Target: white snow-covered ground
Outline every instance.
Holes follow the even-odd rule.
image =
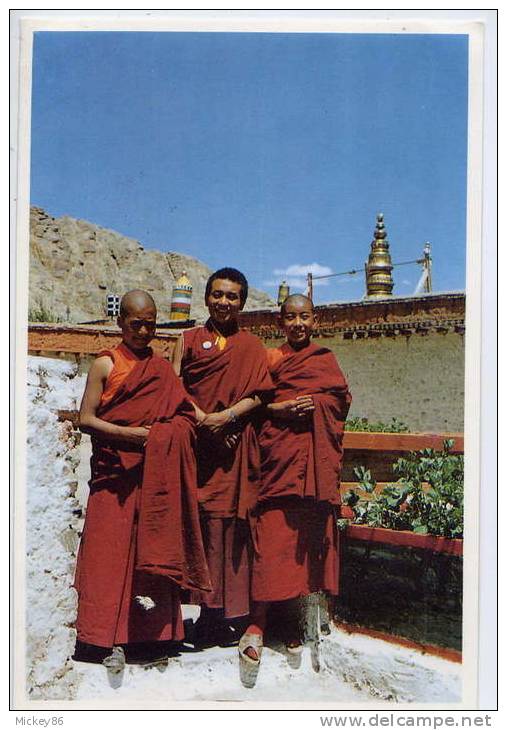
[[[261,664],[254,687],[244,687],[240,678],[237,649],[215,647],[199,652],[182,654],[169,660],[167,666],[145,668],[128,664],[120,677],[111,675],[100,665],[75,662],[73,666],[79,680],[76,700],[115,701],[121,703],[227,702],[244,703],[300,702],[313,703],[336,702],[355,704],[390,703],[452,703],[460,701],[461,667],[456,664],[364,636],[347,634],[334,628],[330,635],[321,638],[318,649],[320,670],[316,671],[316,649],[305,645],[299,668],[292,668],[281,645],[264,648]]]
[[[305,648],[300,669],[291,669],[282,652],[265,647],[255,687],[249,689],[243,686],[240,680],[237,648],[224,648],[215,647],[196,653],[185,653],[175,658],[171,658],[165,671],[153,667],[148,669],[127,665],[119,686],[115,689],[109,683],[106,670],[98,665],[74,664],[81,677],[76,700],[100,699],[135,701],[193,702],[198,701],[269,702],[286,702],[308,700],[364,701],[365,697],[360,691],[327,672],[317,675],[312,668],[309,649]]]

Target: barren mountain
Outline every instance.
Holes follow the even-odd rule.
[[[191,318],[201,322],[208,316],[203,302],[206,280],[213,271],[196,258],[177,253],[146,249],[137,241],[88,222],[67,216],[55,219],[39,207],[30,207],[30,251],[29,318],[47,321],[68,321],[74,323],[103,319],[106,313],[106,295],[114,293],[120,295],[133,288],[141,288],[151,293],[157,304],[160,322],[169,320],[172,287],[184,269],[193,287]],[[266,293],[251,288],[245,309],[261,309],[276,305]]]

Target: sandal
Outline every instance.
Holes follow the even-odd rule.
[[[285,647],[288,653],[294,655],[298,655],[302,653],[303,647],[302,643],[300,639],[295,639],[286,642]]]
[[[124,671],[126,661],[125,654],[124,650],[122,646],[113,646],[112,650],[112,654],[108,656],[103,660],[102,664],[107,670],[113,674],[118,674]]]
[[[238,645],[238,649],[240,660],[253,666],[259,666],[263,647],[263,638],[261,634],[245,633],[241,638]],[[253,649],[257,654],[257,659],[252,658],[245,653],[248,648]]]

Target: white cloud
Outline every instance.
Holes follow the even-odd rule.
[[[306,278],[291,277],[284,275],[283,280],[292,288],[297,289],[302,291],[307,289],[307,282]],[[264,280],[262,285],[267,286],[278,287],[282,282],[282,278],[275,280]],[[325,282],[316,281],[315,285],[319,284],[323,284]]]
[[[314,262],[309,264],[293,264],[284,269],[276,269],[272,271],[275,277],[280,277],[277,281],[271,282],[265,282],[266,285],[279,285],[283,278],[290,287],[301,289],[306,289],[307,285],[307,280],[306,276],[310,272],[315,276],[326,276],[333,273],[331,268]],[[328,286],[328,279],[321,280],[314,280],[314,286]]]
[[[323,276],[332,274],[333,272],[331,268],[314,262],[310,264],[295,264],[291,265],[285,269],[276,269],[272,272],[276,275],[295,276],[306,276],[306,274],[310,272],[315,276]]]
[[[278,268],[272,271],[273,277],[262,282],[263,286],[268,287],[273,287],[276,293],[280,284],[284,281],[289,285],[292,293],[302,292],[306,292],[307,288],[307,273],[310,272],[316,277],[321,276],[328,276],[334,272],[330,267],[315,262],[308,264],[293,264],[284,269]],[[347,276],[343,275],[332,279],[313,279],[314,290],[317,287],[326,287],[332,284],[335,291],[338,285],[338,288],[345,284],[357,284],[358,275],[364,276],[363,272],[357,272],[356,274]]]

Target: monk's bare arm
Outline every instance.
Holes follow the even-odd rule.
[[[315,407],[312,395],[303,395],[293,399],[267,404],[266,409],[270,416],[286,420],[300,419],[308,416],[314,411]]]
[[[202,422],[202,425],[214,433],[218,433],[227,426],[233,424],[237,420],[247,415],[256,408],[261,405],[261,399],[256,395],[252,397],[247,397],[236,403],[223,411],[212,413],[207,415]]]
[[[256,395],[254,396],[245,398],[233,405],[233,412],[235,417],[238,418],[245,416],[252,411],[257,408],[261,405],[261,399]]]
[[[205,419],[207,414],[199,408],[195,402],[191,401],[195,411],[197,421],[197,425],[199,426],[203,423]]]
[[[181,374],[181,367],[183,352],[183,335],[180,335],[175,345],[172,361],[173,368],[178,378]]]
[[[120,426],[101,419],[96,415],[108,376],[111,371],[113,364],[110,358],[106,356],[97,358],[93,363],[88,374],[87,382],[80,409],[80,430],[91,435],[100,436],[110,441],[117,442],[126,442],[139,445],[143,445],[149,434],[149,427],[132,427]]]

